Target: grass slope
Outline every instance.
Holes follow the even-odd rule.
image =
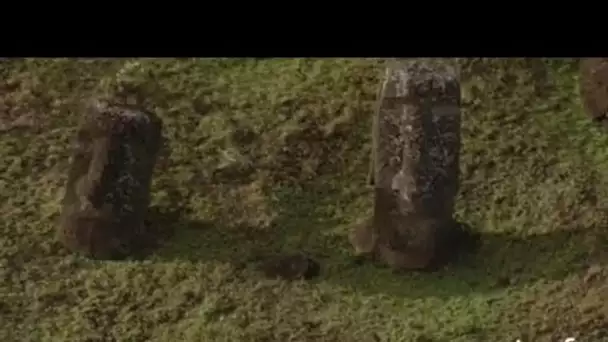
[[[0,64],[0,317],[0,341],[515,341],[560,341],[571,335],[579,341],[608,341],[608,210],[608,135],[592,125],[582,113],[578,97],[576,60],[463,60],[464,103],[462,185],[458,205],[458,217],[483,234],[482,246],[477,255],[437,273],[395,275],[381,266],[353,264],[346,236],[350,224],[370,214],[371,195],[365,184],[370,145],[369,128],[377,88],[382,72],[381,60],[308,59],[290,60],[216,59],[134,60],[1,60]],[[164,119],[167,148],[157,166],[153,188],[154,220],[162,229],[175,231],[164,246],[143,261],[94,262],[69,254],[53,241],[54,227],[66,178],[71,140],[74,134],[81,101],[105,87],[134,83],[149,87],[149,105]],[[322,277],[310,282],[287,282],[262,279],[253,266],[261,255],[306,249],[323,263]]]

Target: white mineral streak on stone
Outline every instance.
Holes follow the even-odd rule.
[[[447,84],[458,82],[459,76],[456,68],[448,64],[433,64],[430,66],[416,62],[404,62],[395,64],[392,69],[388,67],[387,75],[394,83],[396,89],[392,92],[388,88],[387,97],[403,97],[408,96],[409,88],[413,86],[414,90],[417,86],[426,85],[431,85],[444,91]],[[442,112],[447,109],[440,106],[438,111]],[[385,84],[389,81],[387,80]]]
[[[105,101],[93,100],[91,105],[95,111],[92,111],[93,115],[97,115],[99,114],[118,119],[122,122],[127,122],[134,121],[140,123],[149,123],[150,119],[144,112],[137,110],[127,108],[117,107],[112,106]]]
[[[92,100],[90,103],[91,108],[94,109],[89,112],[89,113],[94,116],[95,116],[101,113],[105,113],[108,107],[106,101]]]
[[[409,93],[409,88],[408,84],[410,79],[410,72],[406,69],[400,68],[396,69],[392,76],[395,85],[396,85],[395,89],[395,93],[396,97],[406,97]]]
[[[459,77],[457,68],[448,63],[439,63],[433,60],[430,65],[419,60],[412,61],[397,61],[391,70],[387,70],[387,77],[396,82],[398,86],[394,95],[399,97],[408,95],[409,88],[409,84],[418,85],[424,84],[428,82],[432,82],[433,86],[445,89],[446,84],[457,81]]]
[[[391,189],[395,192],[398,192],[405,201],[410,201],[410,197],[409,197],[407,189],[405,188],[407,187],[407,183],[406,181],[407,177],[403,171],[404,170],[400,170],[392,179]],[[405,189],[407,190],[405,191],[402,190]]]
[[[94,207],[87,197],[87,196],[80,195],[79,198],[80,201],[79,202],[80,205],[79,210],[84,212],[94,208]]]
[[[117,115],[118,115],[123,119],[127,121],[132,121],[130,120],[141,122],[149,123],[149,119],[147,115],[141,111],[125,109],[123,109],[118,111]]]

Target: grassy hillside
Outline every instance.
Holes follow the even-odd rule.
[[[0,341],[516,341],[559,341],[574,335],[578,341],[608,341],[608,207],[608,133],[592,125],[581,111],[578,95],[576,60],[463,60],[464,128],[461,189],[458,205],[458,217],[483,235],[479,254],[437,273],[396,275],[382,266],[353,264],[346,236],[349,225],[370,214],[372,196],[365,183],[370,147],[369,127],[378,83],[382,74],[382,61],[333,59],[271,60],[236,59],[122,60],[39,60],[0,61],[0,300]],[[98,262],[68,254],[52,239],[69,163],[70,147],[82,100],[107,87],[135,84],[147,88],[149,104],[164,121],[167,146],[158,164],[153,185],[154,224],[169,237],[164,245],[142,261]],[[322,276],[307,283],[263,279],[254,268],[261,255],[306,250],[322,263]]]

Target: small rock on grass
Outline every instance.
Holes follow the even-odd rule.
[[[280,255],[269,258],[263,262],[260,268],[265,275],[270,278],[279,278],[287,280],[306,279],[306,280],[311,279],[319,275],[320,271],[320,264],[311,258],[303,254]]]

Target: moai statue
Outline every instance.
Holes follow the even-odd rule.
[[[162,123],[158,117],[137,107],[103,100],[94,101],[86,112],[77,133],[75,149],[68,178],[59,227],[59,239],[69,249],[95,259],[114,259],[128,257],[139,244],[145,232],[144,219],[148,209],[150,187],[153,170],[160,147]]]
[[[608,127],[608,58],[583,58],[580,63],[580,94],[584,108],[593,121]]]
[[[397,269],[424,269],[433,268],[450,256],[450,252],[463,232],[453,219],[454,205],[459,186],[459,165],[461,113],[460,106],[460,86],[457,68],[448,62],[439,60],[416,60],[402,61],[396,60],[389,64],[379,96],[378,108],[374,118],[372,157],[369,181],[374,187],[375,192],[373,217],[355,228],[350,237],[351,242],[359,254],[370,255]]]

